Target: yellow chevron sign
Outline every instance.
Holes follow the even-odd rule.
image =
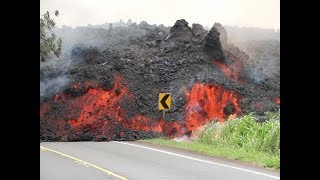
[[[159,110],[166,110],[170,109],[171,103],[171,94],[169,93],[160,93],[159,96],[158,106],[159,104]]]

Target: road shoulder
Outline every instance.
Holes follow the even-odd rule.
[[[217,163],[224,164],[230,166],[234,166],[242,168],[251,170],[265,173],[272,174],[276,176],[280,176],[280,169],[275,169],[267,168],[257,165],[247,162],[239,160],[233,160],[221,157],[215,157],[204,154],[203,154],[189,150],[166,146],[164,145],[155,144],[147,142],[140,141],[137,141],[133,142],[127,142],[129,143],[137,145],[144,146],[170,152],[187,156]]]

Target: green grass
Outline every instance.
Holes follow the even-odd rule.
[[[140,141],[144,142],[187,150],[193,151],[215,157],[221,157],[229,159],[241,160],[265,167],[277,169],[280,169],[280,146],[279,148],[280,140],[280,113],[268,113],[264,116],[268,120],[263,123],[257,123],[254,119],[254,114],[250,114],[239,118],[233,119],[221,125],[213,121],[209,123],[199,133],[197,131],[198,137],[188,142],[179,142],[162,138],[143,140]]]

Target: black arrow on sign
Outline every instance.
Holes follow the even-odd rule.
[[[165,95],[160,102],[164,108],[165,109],[169,109],[169,108],[165,101],[167,100],[167,98],[171,95],[169,94],[165,94]]]

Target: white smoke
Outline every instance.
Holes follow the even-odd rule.
[[[51,95],[58,93],[61,89],[63,87],[68,83],[68,78],[65,76],[58,76],[58,77],[50,79],[47,79],[40,81],[40,97]]]

